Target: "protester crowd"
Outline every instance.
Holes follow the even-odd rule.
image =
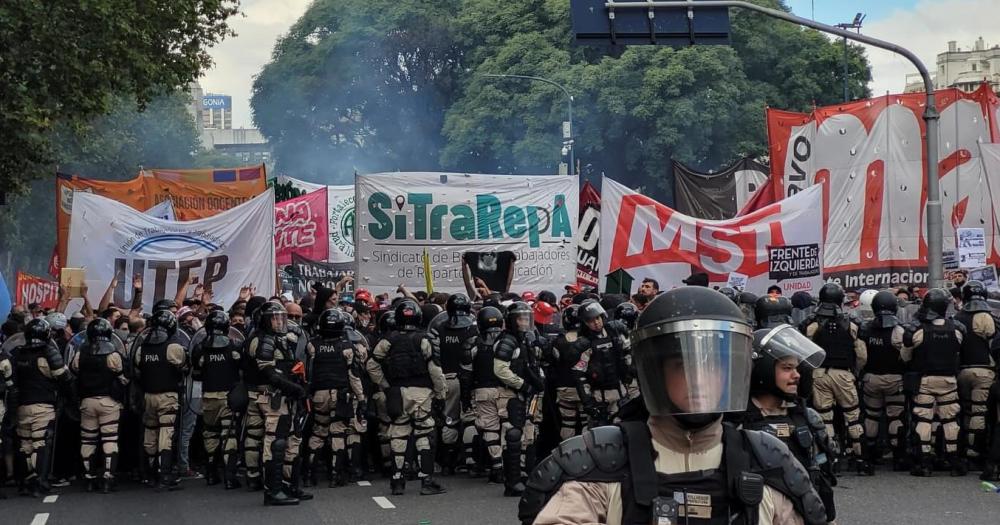
[[[464,294],[412,292],[401,285],[395,294],[375,295],[344,278],[334,289],[318,285],[298,301],[289,294],[261,296],[249,282],[233,305],[215,304],[212,291],[191,280],[171,299],[157,299],[150,314],[143,314],[142,279],[136,277],[130,305],[112,304],[117,277],[95,310],[86,298],[80,311],[67,313],[68,296],[52,311],[16,305],[2,327],[0,402],[0,488],[13,483],[21,495],[38,497],[76,480],[92,492],[115,492],[119,479],[131,479],[159,490],[176,490],[195,479],[227,489],[263,490],[265,504],[286,505],[312,499],[309,487],[334,487],[380,475],[389,477],[392,494],[402,494],[412,480],[424,495],[445,493],[441,478],[462,475],[501,485],[505,496],[522,496],[522,520],[544,523],[556,488],[531,481],[530,472],[552,467],[541,460],[565,440],[603,426],[647,419],[650,395],[632,351],[637,339],[650,334],[636,322],[662,293],[657,281],[646,278],[632,297],[568,285],[559,296],[549,290],[516,294],[491,291],[479,280]],[[748,404],[737,410],[723,409],[726,424],[767,432],[787,444],[824,504],[826,521],[835,519],[832,488],[846,471],[873,476],[881,465],[925,477],[943,469],[956,476],[979,470],[982,480],[1000,481],[1000,405],[996,319],[983,284],[958,275],[952,289],[845,290],[829,282],[814,297],[801,291],[787,297],[774,285],[762,296],[722,287],[717,295],[735,303],[754,336]],[[677,287],[709,287],[706,274],[694,274]]]

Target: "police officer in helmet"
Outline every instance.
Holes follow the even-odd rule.
[[[447,393],[447,385],[439,363],[435,359],[432,346],[425,333],[421,332],[422,314],[418,305],[410,299],[404,299],[396,305],[394,317],[396,330],[384,335],[373,350],[372,357],[367,364],[367,370],[372,380],[384,390],[386,397],[386,410],[392,421],[388,431],[394,467],[390,484],[393,495],[402,495],[405,490],[404,466],[407,444],[412,434],[419,462],[422,495],[444,494],[445,489],[434,480],[434,453],[431,440],[435,426],[433,405],[444,401]]]
[[[126,379],[124,375],[124,366],[126,359],[123,354],[124,346],[114,333],[111,323],[107,319],[99,318],[89,322],[86,331],[86,339],[80,350],[72,356],[71,369],[76,375],[78,393],[81,400],[81,454],[88,491],[100,490],[106,494],[114,489],[118,460],[118,432]],[[94,460],[99,444],[104,458],[100,462]]]
[[[977,470],[983,466],[983,457],[986,452],[988,435],[986,431],[987,405],[990,389],[996,378],[995,370],[996,364],[991,353],[991,343],[996,332],[996,324],[989,305],[986,301],[987,291],[983,283],[977,280],[967,281],[962,290],[963,298],[961,310],[955,315],[954,320],[964,325],[965,333],[961,346],[960,369],[958,377],[960,399],[962,406],[963,422],[960,440],[964,443],[965,458]]]
[[[471,385],[471,395],[474,400],[475,426],[485,448],[488,458],[489,482],[494,483],[503,483],[502,464],[501,421],[499,415],[511,396],[495,373],[494,366],[494,346],[503,333],[504,319],[499,309],[487,305],[477,312],[477,322],[478,336],[475,344],[466,355],[462,362],[463,372],[469,377],[465,381]]]
[[[454,473],[459,457],[459,436],[470,446],[474,434],[467,432],[463,433],[463,422],[470,423],[472,419],[470,386],[466,385],[463,389],[459,378],[462,360],[475,344],[478,333],[475,319],[471,315],[471,303],[466,295],[456,294],[449,297],[446,303],[446,311],[439,314],[429,324],[429,339],[441,365],[447,384],[447,395],[444,406],[444,425],[441,432],[441,452],[443,473],[448,476]],[[471,410],[463,410],[463,404]]]
[[[652,301],[640,316],[632,340],[641,391],[650,415],[648,421],[626,421],[614,426],[596,428],[564,442],[551,457],[543,461],[530,478],[518,512],[522,523],[550,524],[563,523],[682,523],[692,519],[711,524],[750,523],[826,523],[825,510],[805,471],[779,439],[764,433],[722,425],[722,413],[747,409],[751,370],[752,330],[740,308],[723,295],[707,288],[690,286],[667,291]]]
[[[813,369],[823,361],[825,352],[790,325],[780,324],[774,327],[758,329],[754,333],[754,347],[750,391],[751,398],[747,411],[741,418],[743,428],[766,432],[776,437],[786,444],[801,464],[807,469],[814,487],[824,503],[828,521],[832,522],[836,517],[832,487],[836,485],[836,479],[829,458],[833,456],[833,443],[819,414],[807,407],[799,392],[801,369]]]

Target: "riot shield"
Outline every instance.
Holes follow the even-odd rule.
[[[6,339],[0,347],[0,352],[12,355],[14,349],[25,344],[24,334],[19,332],[19,333],[13,335]]]

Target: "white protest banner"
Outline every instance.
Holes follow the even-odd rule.
[[[979,268],[986,265],[986,246],[984,228],[957,228],[957,236],[959,264],[960,268]]]
[[[516,176],[418,172],[358,175],[356,179],[356,201],[358,205],[357,286],[380,292],[394,292],[401,282],[415,290],[425,288],[422,254],[427,250],[435,290],[451,293],[466,291],[463,281],[463,265],[467,263],[472,276],[482,278],[492,290],[504,290],[510,275],[511,291],[561,290],[566,284],[575,283],[577,254],[574,234],[577,226],[579,189],[577,176]]]
[[[327,191],[327,207],[329,246],[327,262],[336,263],[353,262],[355,246],[355,189],[353,185],[345,185],[329,186],[305,181],[282,175],[278,177],[278,184],[288,184],[304,193],[310,193],[325,187]]]
[[[171,199],[166,199],[146,210],[145,213],[150,216],[165,220],[172,221],[176,220],[173,202]]]
[[[240,288],[251,283],[265,296],[273,292],[276,279],[273,236],[275,215],[273,191],[269,190],[247,202],[208,218],[181,222],[158,219],[108,198],[82,192],[75,192],[70,229],[67,267],[84,267],[90,301],[97,305],[108,284],[116,274],[122,275],[114,294],[114,304],[127,306],[132,300],[125,292],[135,274],[143,275],[143,309],[148,312],[157,300],[174,298],[178,285],[195,276],[214,293],[213,302],[228,306],[238,298]]]
[[[982,282],[985,287],[990,291],[1000,291],[996,267],[991,265],[983,267],[969,270],[968,277],[970,281],[974,280]]]
[[[736,218],[723,220],[703,220],[684,215],[650,198],[605,177],[602,186],[601,245],[600,262],[602,289],[621,290],[633,293],[644,278],[657,279],[662,290],[677,286],[694,271],[707,272],[711,283],[721,285],[728,282],[734,272],[747,276],[745,290],[762,295],[770,284],[779,284],[787,294],[803,290],[815,294],[822,283],[822,215],[816,211],[822,209],[822,186],[811,187],[791,197]]]

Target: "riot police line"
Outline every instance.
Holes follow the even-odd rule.
[[[433,302],[408,295],[381,309],[365,289],[344,302],[326,297],[299,325],[280,301],[254,298],[245,330],[235,328],[222,308],[211,309],[199,330],[182,330],[169,304],[158,304],[143,332],[127,345],[105,319],[94,319],[59,352],[45,320],[35,319],[3,344],[0,362],[7,408],[17,427],[16,481],[22,495],[48,494],[54,444],[64,410],[79,422],[79,475],[88,491],[114,492],[123,474],[164,492],[182,488],[176,468],[182,414],[199,400],[206,484],[263,492],[265,505],[291,505],[312,499],[311,486],[337,487],[382,472],[395,495],[415,480],[424,496],[445,493],[441,478],[463,474],[502,486],[504,495],[521,498],[520,517],[524,522],[553,523],[580,498],[601,500],[628,524],[649,516],[698,518],[707,522],[795,514],[809,524],[833,521],[836,476],[849,469],[868,476],[889,456],[893,468],[924,476],[942,468],[962,476],[970,467],[995,480],[1000,449],[996,443],[995,322],[980,282],[966,282],[957,314],[950,292],[929,290],[908,323],[899,321],[906,306],[888,291],[873,293],[865,316],[844,307],[844,291],[834,284],[824,285],[817,300],[771,293],[758,298],[744,292],[688,286],[662,293],[647,302],[575,290],[558,302],[553,294],[490,294],[474,302],[461,293]],[[671,464],[672,452],[698,458],[696,467]],[[689,493],[686,503],[665,495]]]

